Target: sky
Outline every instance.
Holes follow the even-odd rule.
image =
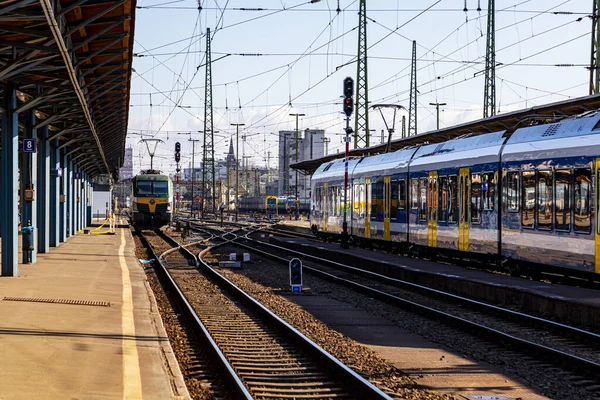
[[[204,125],[207,27],[211,31],[214,142],[216,159],[223,158],[236,131],[234,124],[240,124],[240,149],[251,164],[277,166],[277,131],[295,129],[296,119],[288,114],[303,113],[299,120],[299,129],[325,129],[329,154],[343,151],[342,133],[345,123],[341,102],[343,79],[348,76],[356,78],[358,41],[358,0],[322,0],[314,4],[306,0],[138,0],[135,19],[134,54],[127,146],[134,147],[134,171],[150,166],[150,157],[142,139],[160,139],[153,164],[164,172],[173,172],[176,167],[173,155],[175,142],[181,142],[182,167],[189,167],[192,157],[192,140],[197,139],[195,163],[200,166]],[[383,103],[409,106],[410,71],[413,39],[417,44],[417,132],[422,133],[436,129],[436,108],[429,103],[446,103],[440,110],[440,127],[447,127],[483,117],[484,77],[488,0],[367,0],[368,82],[370,105]],[[495,0],[497,112],[502,113],[586,95],[589,90],[589,76],[592,0]],[[371,144],[378,144],[385,125],[379,111],[370,110]],[[402,110],[397,116],[395,138],[399,138],[402,115],[409,116]],[[390,125],[393,115],[386,109],[384,116]]]

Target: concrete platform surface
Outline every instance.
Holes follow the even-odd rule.
[[[501,399],[541,400],[546,398],[529,388],[523,383],[502,373],[496,367],[484,362],[477,362],[462,356],[453,351],[406,330],[382,317],[376,316],[347,303],[317,295],[311,296],[290,295],[285,297],[297,304],[333,329],[343,334],[374,351],[411,377],[420,385],[435,392],[470,398]]]
[[[128,229],[118,229],[116,235],[75,235],[46,254],[38,254],[37,264],[20,265],[20,277],[0,277],[0,399],[185,399],[189,397],[158,313],[156,303],[142,267],[135,256],[133,239]]]

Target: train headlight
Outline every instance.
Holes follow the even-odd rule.
[[[138,206],[137,202],[132,202],[132,210],[135,212],[139,211],[138,210]]]
[[[168,202],[166,208],[167,212],[170,212],[171,210],[171,204],[169,203]]]

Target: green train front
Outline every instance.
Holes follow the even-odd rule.
[[[134,178],[132,184],[132,205],[133,221],[136,223],[142,223],[165,224],[170,223],[172,219],[173,201],[173,185],[171,179],[167,176],[154,173],[144,173]]]

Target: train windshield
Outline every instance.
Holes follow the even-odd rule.
[[[157,196],[166,197],[168,194],[168,181],[150,181],[138,180],[135,186],[135,197],[153,196]]]
[[[276,202],[278,201],[274,198],[268,198],[267,201],[268,206],[272,207],[276,206]]]

